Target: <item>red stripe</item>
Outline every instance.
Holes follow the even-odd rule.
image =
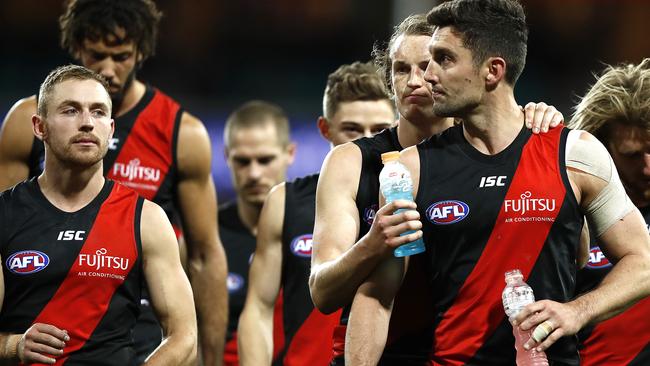
[[[520,161],[505,198],[507,200],[519,200],[525,192],[531,192],[531,198],[555,199],[555,210],[543,214],[530,211],[524,215],[505,210],[506,205],[504,201],[491,234],[481,256],[460,290],[454,303],[444,315],[435,333],[435,341],[434,364],[448,366],[463,365],[468,362],[496,329],[505,317],[501,300],[501,293],[504,286],[504,273],[509,270],[519,268],[526,279],[535,263],[550,231],[553,222],[505,222],[509,219],[514,220],[530,216],[557,217],[565,195],[565,188],[559,170],[559,144],[562,128],[557,128],[544,135],[533,135],[524,147]]]
[[[63,355],[58,357],[55,365],[62,365],[72,353],[79,350],[85,344],[108,309],[111,299],[117,288],[121,286],[131,270],[138,256],[134,230],[134,217],[137,198],[135,193],[116,183],[108,198],[102,205],[79,255],[58,290],[33,323],[50,324],[68,332],[70,339],[66,344]],[[103,256],[121,257],[129,261],[126,269],[116,268],[98,268],[87,265],[97,253],[102,253],[105,248],[106,252]],[[122,279],[96,277],[91,274],[108,274],[122,276]]]
[[[650,343],[650,329],[649,325],[650,313],[650,298],[646,298],[621,314],[597,325],[584,343],[584,347],[580,352],[582,366],[589,366],[612,365],[610,366],[627,365]]]
[[[316,366],[323,366],[328,365],[331,359],[331,351],[333,343],[333,332],[337,325],[342,311],[340,310],[327,316],[316,309],[314,309],[306,319],[293,337],[284,359],[283,365],[288,366],[301,366],[305,365]]]
[[[157,89],[152,100],[137,118],[128,136],[124,142],[116,159],[106,175],[111,179],[117,181],[134,190],[144,197],[151,200],[154,198],[160,186],[163,182],[173,162],[173,140],[174,123],[180,106]],[[158,174],[157,179],[153,179],[149,176],[143,175],[138,172],[133,173],[135,168],[146,168],[149,172]]]

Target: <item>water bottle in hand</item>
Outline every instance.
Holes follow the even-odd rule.
[[[400,199],[405,200],[413,201],[412,186],[413,186],[410,173],[406,167],[398,161],[400,152],[394,151],[381,154],[381,156],[384,166],[379,176],[380,189],[387,203]],[[394,250],[395,257],[402,257],[417,254],[425,251],[425,247],[421,238],[412,242],[402,245]],[[401,234],[401,236],[415,232],[413,231],[408,231]],[[398,213],[404,211],[404,209],[399,209],[393,213]]]
[[[505,273],[506,286],[502,293],[502,301],[505,312],[510,319],[514,318],[523,308],[535,301],[534,294],[532,288],[523,281],[523,276],[519,269],[515,269]],[[549,366],[545,352],[538,352],[533,348],[529,350],[525,350],[523,346],[531,337],[532,330],[522,331],[518,326],[514,326],[513,333],[515,338],[516,362],[518,366]]]

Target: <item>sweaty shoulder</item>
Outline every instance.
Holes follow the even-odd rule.
[[[177,157],[179,172],[183,177],[200,175],[210,170],[211,158],[211,146],[209,136],[202,122],[196,117],[187,112],[183,112],[180,124],[178,142]]]

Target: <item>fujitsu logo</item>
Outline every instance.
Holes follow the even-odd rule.
[[[158,182],[160,178],[160,170],[150,167],[140,166],[140,160],[136,158],[131,160],[128,164],[117,162],[113,165],[113,175],[121,177],[131,181],[135,179],[140,180]]]
[[[80,267],[87,266],[91,267],[95,270],[98,271],[103,268],[127,270],[129,266],[129,259],[125,258],[107,255],[107,249],[101,247],[94,255],[88,254],[80,254],[79,257],[79,263],[78,263]]]
[[[532,198],[532,192],[527,191],[520,195],[520,199],[510,199],[504,201],[505,212],[514,212],[523,215],[530,211],[541,212],[545,211],[552,212],[556,210],[556,203],[555,199],[539,198]]]

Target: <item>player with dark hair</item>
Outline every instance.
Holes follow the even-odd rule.
[[[514,99],[514,85],[524,66],[528,32],[522,7],[517,0],[452,0],[433,9],[426,18],[436,28],[429,44],[431,58],[424,77],[432,86],[434,112],[438,115],[463,119],[463,123],[402,152],[401,159],[411,173],[427,251],[424,257],[430,261],[429,288],[434,295],[433,365],[502,365],[515,363],[513,326],[527,332],[538,326],[541,341],[527,340],[523,348],[544,351],[553,365],[579,365],[575,333],[588,323],[601,321],[618,313],[650,293],[650,238],[640,213],[629,201],[606,149],[588,132],[559,127],[541,135],[532,134],[524,125],[524,116]],[[387,258],[355,295],[349,324],[347,358],[366,361],[353,364],[372,364],[381,354],[390,306],[409,262],[389,256],[392,244],[383,249]],[[617,263],[598,288],[575,298],[574,282],[584,215],[602,245]],[[504,313],[501,296],[504,285],[504,272],[519,268],[539,300],[525,307],[510,323]]]

